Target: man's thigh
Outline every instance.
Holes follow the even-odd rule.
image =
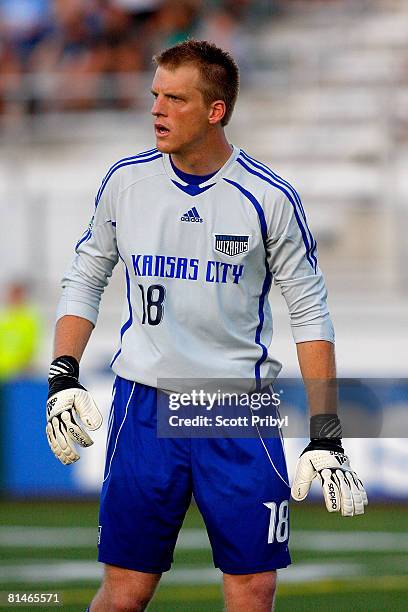
[[[194,496],[205,521],[213,552],[214,562],[224,573],[240,575],[264,572],[285,567],[291,562],[288,550],[289,526],[289,486],[284,452],[280,437],[265,440],[255,439],[197,439],[192,441],[192,467]]]
[[[101,497],[99,528],[99,561],[119,567],[146,573],[160,573],[170,568],[177,536],[191,499],[191,482],[189,440],[157,439],[156,420],[156,389],[118,378],[115,382],[112,411],[110,416],[105,471]]]

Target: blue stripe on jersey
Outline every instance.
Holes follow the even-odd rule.
[[[130,298],[130,279],[128,270],[125,262],[119,253],[119,256],[123,262],[125,267],[126,285],[126,294],[129,312],[129,317],[122,327],[120,332],[120,336],[121,344],[124,334],[127,330],[131,326],[133,322],[133,318],[132,309]],[[119,349],[110,363],[110,367],[112,367],[114,363],[120,354],[121,353],[122,345]]]
[[[248,166],[243,160],[238,157],[237,162],[251,174],[260,178],[278,189],[284,193],[292,204],[296,220],[300,229],[306,250],[306,257],[315,273],[317,272],[317,260],[314,254],[316,244],[306,223],[303,223],[301,217],[305,220],[302,213],[299,213],[299,211],[296,200],[294,197],[293,192],[275,180],[261,174]],[[309,232],[311,239],[310,244],[307,234]]]
[[[116,170],[129,165],[134,165],[143,163],[147,163],[162,157],[161,152],[146,159],[136,156],[133,158],[127,158],[131,160],[131,161],[122,160],[113,166],[103,180],[102,184],[100,188],[96,197],[95,204],[96,209],[102,196],[104,190],[109,180]],[[148,155],[146,154],[139,154],[142,155]]]
[[[308,226],[305,212],[299,195],[295,188],[287,181],[274,172],[263,163],[251,157],[245,152],[241,148],[240,154],[253,166],[261,170],[266,174],[273,178],[280,183],[285,186],[290,190],[299,206],[305,223],[306,228],[308,232],[310,243],[312,246],[310,254],[315,264],[315,272],[317,267],[317,258],[315,254],[317,244]]]
[[[274,172],[267,166],[263,163],[249,156],[246,152],[241,149],[240,154],[249,162],[254,166],[259,169],[263,170],[265,173],[290,189],[298,203],[302,213],[303,218],[304,218],[306,222],[306,218],[302,203],[299,195],[295,188],[287,181]]]
[[[247,190],[241,185],[229,179],[225,178],[223,180],[233,185],[252,203],[258,215],[265,252],[265,264],[266,272],[261,292],[259,297],[258,312],[259,322],[256,330],[255,339],[255,343],[261,347],[262,353],[255,365],[255,377],[258,391],[262,386],[260,369],[267,357],[268,353],[267,347],[261,341],[261,337],[264,321],[264,309],[265,299],[269,292],[272,280],[272,275],[270,271],[267,259],[267,226],[265,216],[262,207],[253,194]]]
[[[101,191],[104,187],[105,182],[109,179],[111,172],[115,170],[117,166],[122,163],[150,156],[158,152],[157,148],[153,148],[153,149],[146,151],[140,153],[136,155],[120,159],[111,166],[103,179],[100,187],[96,196],[95,203],[100,200]]]
[[[271,169],[261,162],[249,156],[246,152],[241,149],[240,154],[253,166],[261,170],[266,174],[273,178],[280,183],[285,186],[290,190],[298,204],[302,214],[306,226],[308,230],[311,241],[312,242],[314,241],[313,237],[308,227],[307,222],[306,215],[299,195],[295,188],[287,181],[271,170]]]
[[[260,369],[268,355],[267,347],[261,342],[261,337],[264,321],[264,304],[272,283],[272,275],[268,266],[267,260],[265,258],[265,264],[267,270],[259,300],[258,310],[259,322],[256,332],[255,341],[262,349],[262,354],[255,365],[255,376],[257,383],[257,391],[262,387],[261,382],[261,376]]]
[[[256,199],[255,196],[238,183],[229,179],[225,178],[223,180],[235,186],[253,205],[258,214],[263,242],[266,250],[267,230],[267,226],[265,217],[264,212],[260,204]]]
[[[132,157],[124,158],[112,166],[103,180],[95,199],[95,210],[96,210],[106,185],[111,177],[117,169],[129,165],[133,165],[141,163],[146,163],[162,157],[161,152],[147,159],[143,159],[154,154],[158,149],[153,149],[150,151],[144,152]],[[76,245],[75,250],[77,250],[82,243],[88,241],[92,235],[92,230],[88,229]],[[111,221],[112,225],[116,227],[116,222]]]
[[[89,229],[88,228],[82,237],[77,243],[75,248],[75,252],[77,250],[82,243],[88,241],[92,234],[92,231]]]

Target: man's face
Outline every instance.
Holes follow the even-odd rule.
[[[209,118],[210,108],[205,105],[203,97],[199,87],[200,76],[198,68],[192,65],[185,65],[173,70],[162,67],[157,68],[152,85],[152,93],[155,98],[151,112],[155,119],[154,121],[157,147],[159,151],[166,153],[182,154],[192,151],[201,144],[205,143],[205,138],[210,127]]]

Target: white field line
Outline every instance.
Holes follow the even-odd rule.
[[[102,577],[102,565],[96,562],[80,561],[43,561],[39,563],[34,561],[21,564],[15,563],[0,566],[0,584],[15,583],[41,583],[45,581],[49,583],[68,583],[74,581],[99,581]],[[351,577],[361,575],[363,567],[354,563],[341,563],[328,561],[324,563],[317,563],[303,562],[279,571],[279,582],[284,583],[294,583],[316,581],[329,578],[342,577]],[[164,574],[162,580],[166,584],[178,585],[209,584],[221,583],[221,572],[215,568],[207,567],[192,568],[188,567],[179,567]]]
[[[72,528],[62,527],[64,528],[5,526],[0,527],[0,547],[27,548],[87,548],[96,546],[97,538],[97,529],[80,527]],[[181,531],[178,540],[177,548],[195,550],[210,548],[208,537],[205,530],[201,529],[186,529]]]
[[[293,531],[290,538],[290,548],[294,550],[315,551],[382,551],[403,552],[408,551],[408,534],[406,533],[364,531],[348,532],[314,531]],[[25,548],[81,548],[96,547],[97,530],[92,528],[62,528],[2,526],[0,530],[0,547]],[[178,539],[177,548],[185,550],[210,549],[207,533],[202,529],[183,529]]]
[[[289,548],[293,550],[329,552],[362,552],[367,551],[376,552],[403,552],[408,551],[408,534],[406,533],[363,531],[349,532],[313,531],[294,531],[290,538]]]

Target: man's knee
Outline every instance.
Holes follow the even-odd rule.
[[[234,576],[247,591],[257,598],[262,596],[269,597],[275,593],[276,587],[276,572],[263,572],[259,573],[240,576]]]
[[[156,587],[160,579],[160,574],[149,574],[125,569],[112,566],[106,566],[105,570],[105,574],[102,586],[92,603],[91,612],[143,612],[146,608],[152,597]]]
[[[251,575],[250,578],[248,587],[253,597],[257,600],[262,600],[266,602],[270,602],[274,597],[276,589],[276,572],[266,572]]]
[[[144,595],[125,590],[121,592],[115,592],[111,594],[109,612],[143,612],[146,608],[152,596]]]
[[[276,571],[269,571],[254,574],[238,575],[224,574],[224,587],[227,603],[231,604],[231,609],[237,608],[237,602],[242,602],[246,600],[256,602],[257,606],[262,610],[270,609],[273,604],[276,588],[277,578]]]

